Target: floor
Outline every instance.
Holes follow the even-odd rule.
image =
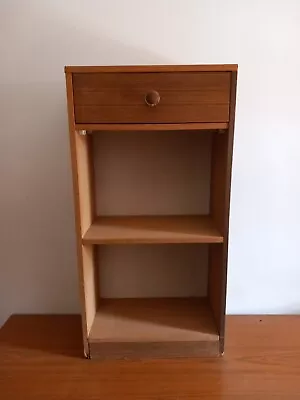
[[[92,400],[101,399],[110,400],[120,399],[163,400],[209,399],[278,400],[300,399],[300,316],[227,316],[227,337],[225,357],[217,359],[210,359],[143,361],[107,361],[103,362],[83,359],[80,329],[80,320],[78,316],[12,316],[0,331],[0,400],[15,399],[29,400],[69,399]]]

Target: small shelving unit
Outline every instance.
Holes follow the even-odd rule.
[[[216,356],[224,353],[225,313],[230,190],[237,70],[237,65],[202,66],[65,67],[67,89],[69,124],[75,207],[78,263],[81,301],[84,350],[87,358],[118,359],[123,358],[136,359],[151,358]],[[116,277],[111,271],[118,275],[120,285],[113,281]]]

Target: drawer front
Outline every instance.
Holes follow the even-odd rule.
[[[73,83],[75,114],[75,123],[182,123],[205,122],[227,122],[229,118],[230,84],[230,72],[162,72],[157,73],[73,73]]]

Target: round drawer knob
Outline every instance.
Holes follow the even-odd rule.
[[[160,101],[160,96],[158,92],[154,90],[151,90],[153,91],[148,92],[145,97],[145,102],[149,107],[153,107],[157,105]]]

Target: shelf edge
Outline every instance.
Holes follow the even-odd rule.
[[[169,123],[163,124],[140,123],[134,124],[90,124],[86,123],[75,124],[75,130],[98,131],[159,131],[182,130],[224,130],[228,129],[228,122],[212,123],[207,123],[187,123],[175,124]]]

